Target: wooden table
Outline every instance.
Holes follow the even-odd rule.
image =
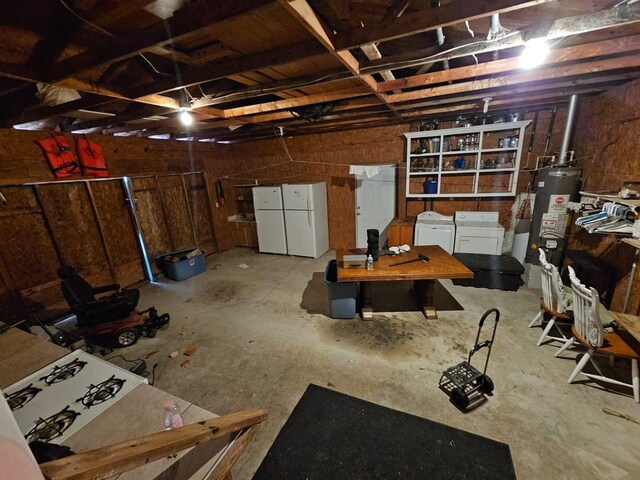
[[[433,303],[433,295],[435,280],[442,279],[454,279],[473,278],[473,272],[439,246],[425,246],[413,247],[410,252],[396,256],[380,256],[378,261],[374,263],[373,270],[343,268],[342,259],[345,254],[364,254],[365,250],[358,249],[337,251],[338,269],[337,278],[338,282],[361,282],[360,290],[363,319],[372,317],[373,311],[371,304],[371,282],[414,280],[413,291],[420,303],[423,313],[427,319],[437,319],[437,313]],[[428,264],[421,261],[395,266],[390,265],[399,262],[416,258],[418,253],[426,255],[430,260]]]
[[[618,324],[631,334],[635,338],[640,342],[640,317],[633,315],[618,312],[610,311],[611,315],[614,317]]]

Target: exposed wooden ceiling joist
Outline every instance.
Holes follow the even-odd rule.
[[[180,72],[179,80],[172,77],[133,88],[129,93],[130,98],[136,98],[155,93],[162,93],[177,90],[206,82],[213,81],[234,75],[269,68],[325,53],[324,49],[316,42],[311,40],[288,46],[244,56],[217,64],[188,68]]]
[[[457,94],[472,91],[503,87],[508,87],[514,85],[580,75],[592,74],[611,70],[640,67],[640,54],[628,55],[630,56],[612,58],[596,61],[585,62],[573,65],[553,67],[513,74],[492,78],[422,89],[398,94],[391,94],[387,97],[389,102],[401,102],[445,95]]]
[[[345,50],[376,42],[387,41],[392,39],[433,30],[466,21],[512,11],[545,3],[552,0],[476,0],[472,2],[464,0],[458,0],[449,4],[443,5],[437,9],[427,9],[412,13],[374,25],[365,26],[338,33],[335,38],[335,45],[338,50]]]
[[[361,73],[376,73],[385,69],[409,68],[423,64],[512,48],[522,46],[524,42],[524,34],[517,31],[492,40],[480,40],[471,38],[446,47],[432,47],[386,57],[376,60],[363,63],[360,69]],[[542,35],[547,34],[549,39],[554,40],[596,31],[618,27],[640,22],[640,2],[627,6],[623,5],[603,10],[595,14],[587,14],[560,18],[553,21],[541,31]],[[609,54],[616,53],[612,50]]]
[[[387,104],[385,97],[379,94],[376,81],[370,74],[360,75],[359,68],[359,64],[356,58],[348,51],[338,51],[334,44],[333,34],[324,23],[317,15],[306,0],[279,0],[280,4],[306,28],[327,50],[333,56],[341,62],[354,76],[358,76],[359,80],[375,95],[384,103]],[[389,105],[388,108],[393,111],[393,107]]]
[[[44,79],[47,83],[52,83],[91,69],[120,60],[134,56],[153,47],[159,47],[180,41],[211,29],[217,22],[246,13],[267,4],[269,0],[244,0],[240,2],[201,2],[197,5],[186,9],[179,10],[173,17],[156,23],[148,27],[115,38],[111,41],[82,53],[49,66],[45,66]]]
[[[520,61],[519,57],[513,57],[474,65],[407,77],[391,81],[381,82],[377,86],[380,92],[424,86],[430,84],[444,83],[449,81],[507,72],[518,69]],[[558,63],[581,60],[609,54],[613,52],[619,53],[625,53],[640,49],[640,35],[632,36],[552,50],[547,57],[542,65],[546,66]]]

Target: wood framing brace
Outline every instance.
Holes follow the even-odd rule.
[[[67,457],[39,465],[46,480],[83,480],[108,478],[178,452],[215,439],[231,435],[235,448],[229,459],[224,460],[223,468],[219,468],[214,478],[223,479],[229,472],[231,467],[249,440],[253,436],[258,425],[267,419],[267,412],[263,410],[248,410],[223,416],[174,429],[153,434]],[[239,436],[233,435],[240,432]]]

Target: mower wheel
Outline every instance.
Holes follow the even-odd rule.
[[[154,338],[156,336],[157,332],[158,331],[154,328],[152,327],[145,329],[145,333],[146,337],[150,338]]]
[[[490,395],[493,393],[494,388],[494,384],[491,378],[487,375],[482,375],[477,381],[479,382],[480,386],[479,390],[483,393]]]
[[[464,393],[461,389],[456,387],[451,391],[451,395],[450,397],[451,401],[455,406],[461,410],[466,410],[469,404],[469,399],[466,393]]]
[[[137,329],[132,328],[128,328],[117,333],[117,335],[115,338],[117,344],[121,347],[127,347],[132,345],[136,343],[140,335]]]

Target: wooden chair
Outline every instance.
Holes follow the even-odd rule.
[[[571,300],[562,283],[557,267],[547,261],[543,250],[539,248],[539,253],[542,281],[542,291],[543,295],[540,303],[541,309],[528,326],[532,327],[539,321],[543,322],[545,312],[552,316],[547,323],[536,345],[540,346],[547,340],[566,342],[568,339],[558,325],[561,322],[566,325],[571,325],[573,321],[569,313]],[[560,336],[555,336],[549,335],[550,331],[555,327]]]
[[[231,469],[260,424],[267,418],[267,411],[257,409],[239,412],[164,431],[90,451],[80,453],[38,465],[46,480],[74,480],[105,479],[195,446],[218,439],[228,438],[228,444],[224,453],[213,468],[210,479],[219,480],[231,480]]]
[[[579,374],[583,375],[591,379],[632,388],[635,401],[640,403],[640,381],[638,371],[638,358],[640,358],[640,344],[625,340],[618,332],[606,333],[600,320],[599,296],[596,290],[581,284],[572,268],[568,266],[570,275],[573,297],[573,309],[575,322],[572,328],[573,337],[559,350],[559,354],[576,341],[583,345],[588,350],[582,356],[569,378],[567,383],[572,383]],[[593,359],[594,354],[608,355],[611,359],[617,357],[631,359],[632,383],[628,384],[605,376]],[[599,375],[586,373],[582,371],[585,366],[590,360]]]

